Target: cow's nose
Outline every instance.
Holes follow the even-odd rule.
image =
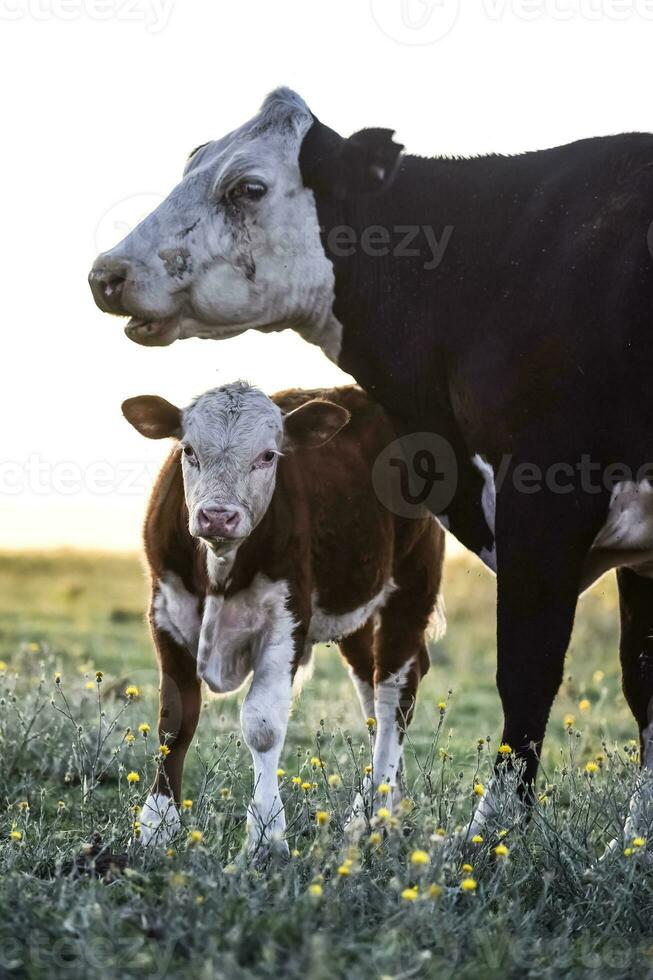
[[[122,315],[127,315],[128,313],[123,304],[122,297],[124,285],[129,275],[130,267],[127,260],[100,255],[96,260],[89,275],[89,283],[96,305],[104,312]]]
[[[216,537],[229,538],[234,536],[240,523],[240,515],[238,511],[219,507],[211,507],[198,510],[197,521],[201,537]]]

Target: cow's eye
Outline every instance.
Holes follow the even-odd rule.
[[[254,464],[254,468],[265,468],[271,466],[274,462],[277,454],[271,450],[267,450],[260,454]]]
[[[183,446],[183,452],[186,459],[193,465],[198,465],[197,456],[196,458],[195,452],[192,446],[188,444]]]
[[[247,199],[253,201],[259,201],[267,192],[267,186],[260,181],[252,180],[243,180],[228,194],[231,199]]]

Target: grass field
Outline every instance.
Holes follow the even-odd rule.
[[[643,847],[596,867],[594,861],[622,817],[638,771],[631,741],[637,733],[620,691],[617,651],[618,614],[613,579],[604,579],[581,601],[564,683],[552,715],[539,786],[543,795],[528,826],[516,818],[509,793],[502,825],[466,853],[454,833],[472,811],[475,783],[487,782],[500,731],[500,709],[495,689],[494,581],[467,558],[449,561],[445,581],[449,632],[432,651],[433,666],[423,685],[407,748],[407,798],[395,821],[371,827],[355,847],[343,836],[344,817],[370,755],[370,741],[336,648],[316,649],[314,673],[297,695],[282,763],[292,857],[288,865],[257,873],[241,857],[246,799],[252,783],[249,757],[239,738],[237,698],[207,698],[196,744],[189,755],[184,792],[193,801],[173,853],[139,847],[132,828],[156,765],[156,672],[143,616],[147,598],[144,572],[136,557],[60,553],[49,555],[0,555],[0,784],[4,813],[0,836],[0,976],[207,977],[369,978],[374,977],[653,976],[653,897]],[[290,781],[297,773],[312,787],[306,792]],[[138,697],[124,698],[127,685],[138,687]],[[137,729],[145,722],[153,729],[146,738]],[[334,788],[326,776],[339,774],[341,785]],[[138,772],[139,782],[127,783],[127,772]],[[317,810],[328,815],[318,827]],[[317,754],[325,768],[310,764]]]

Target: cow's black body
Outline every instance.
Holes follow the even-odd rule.
[[[560,148],[508,158],[498,156],[467,160],[433,160],[404,156],[389,190],[375,195],[333,195],[314,174],[327,166],[335,136],[317,121],[305,139],[300,160],[305,179],[315,192],[324,245],[335,267],[336,315],[344,327],[340,365],[399,419],[406,432],[438,431],[455,448],[459,470],[457,493],[446,513],[452,532],[477,554],[495,543],[481,506],[482,477],[470,458],[482,453],[496,470],[507,453],[511,461],[497,494],[496,539],[498,570],[498,681],[506,715],[504,740],[526,755],[528,778],[535,774],[536,760],[529,743],[539,746],[562,671],[586,554],[606,518],[610,491],[585,492],[576,478],[568,493],[517,493],[510,473],[522,461],[545,467],[565,461],[576,467],[584,454],[603,466],[618,461],[636,471],[653,458],[653,263],[647,241],[653,210],[653,136],[635,134],[588,140]],[[439,239],[445,226],[453,226],[452,238],[438,268],[424,269],[430,252],[412,257],[367,255],[359,246],[347,257],[334,248],[333,228],[352,227],[359,242],[364,229],[375,224],[391,231],[399,226],[431,226]],[[639,611],[637,634],[641,659],[626,650],[626,688],[639,693],[629,699],[642,727],[652,692],[651,647]],[[653,628],[653,609],[642,614]]]

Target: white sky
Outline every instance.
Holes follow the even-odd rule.
[[[453,0],[403,0],[385,0],[31,0],[0,0],[0,79],[3,91],[0,262],[3,289],[2,444],[0,475],[0,547],[137,547],[149,476],[128,493],[126,464],[140,461],[155,467],[167,447],[144,441],[122,420],[118,406],[126,396],[152,391],[182,403],[214,384],[242,376],[270,391],[286,386],[330,384],[343,377],[321,354],[292,335],[249,335],[227,342],[187,341],[162,350],[138,348],[124,338],[121,322],[97,311],[85,279],[96,252],[114,243],[178,180],[189,149],[249,119],[269,89],[285,83],[298,90],[324,122],[346,134],[365,125],[391,125],[410,152],[464,154],[544,147],[591,135],[653,128],[651,77],[653,0]],[[107,462],[116,474],[113,489],[63,492],[76,471],[62,472],[61,463],[70,464],[88,479],[88,463]]]

